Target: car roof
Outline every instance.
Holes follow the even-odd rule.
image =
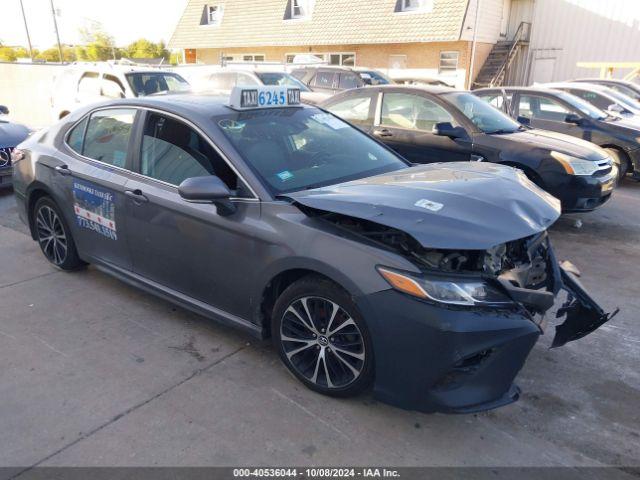
[[[570,82],[560,82],[556,83],[553,83],[545,85],[550,88],[562,89],[563,88],[571,88],[588,91],[590,90],[593,91],[601,92],[606,94],[610,89],[604,85],[592,84],[585,82],[574,83]]]
[[[207,120],[212,116],[224,114],[233,111],[228,105],[230,97],[229,95],[215,94],[206,94],[181,93],[177,94],[165,94],[125,99],[112,100],[108,102],[100,104],[100,107],[127,106],[154,108],[164,110],[188,118],[198,117],[202,120]],[[282,107],[285,108],[315,108],[312,106],[301,103],[299,107]]]
[[[472,92],[495,91],[499,91],[503,90],[507,92],[512,91],[518,91],[534,93],[547,93],[556,95],[559,94],[568,94],[560,90],[547,87],[534,87],[536,86],[528,87],[506,86],[498,86],[496,87],[492,87],[477,89]]]
[[[454,88],[437,85],[407,85],[390,84],[386,85],[379,85],[367,87],[367,89],[392,90],[410,91],[417,92],[426,92],[431,94],[438,95],[446,93],[452,93],[456,92],[461,93],[470,93],[465,90],[454,89]]]

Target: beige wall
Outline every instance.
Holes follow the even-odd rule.
[[[216,49],[197,49],[197,60],[207,64],[215,64],[219,62],[221,51],[228,55],[251,53],[256,54],[265,54],[267,61],[283,62],[286,54],[297,53],[355,52],[357,56],[357,65],[375,68],[389,68],[389,55],[407,55],[407,68],[430,68],[438,65],[440,51],[460,51],[462,56],[467,49],[468,42],[440,42],[436,43],[396,44],[364,45],[338,45],[309,47],[305,46],[293,47],[259,47]]]
[[[284,47],[262,47],[211,49],[197,49],[197,59],[199,63],[210,64],[219,64],[221,52],[228,56],[243,54],[264,54],[268,62],[283,62],[287,54],[301,53],[356,52],[356,66],[368,67],[383,70],[395,76],[403,74],[397,70],[388,72],[391,55],[406,55],[406,74],[434,77],[439,77],[438,66],[441,51],[458,51],[460,55],[457,75],[445,76],[440,77],[460,88],[465,88],[469,72],[469,66],[471,55],[471,42],[464,41],[444,42],[388,44],[347,45]],[[476,76],[486,59],[493,44],[485,43],[478,43],[476,51],[476,65],[474,72]]]

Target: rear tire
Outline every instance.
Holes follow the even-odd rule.
[[[86,265],[79,257],[70,229],[66,223],[56,203],[49,196],[43,196],[36,203],[33,210],[33,226],[36,238],[45,257],[52,264],[64,270],[76,270]]]
[[[374,359],[372,342],[366,325],[350,295],[337,285],[322,277],[311,275],[299,280],[288,287],[277,300],[272,314],[272,337],[282,361],[295,377],[312,390],[332,397],[347,397],[357,395],[372,383],[374,372]]]

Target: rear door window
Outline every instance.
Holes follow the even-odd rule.
[[[577,89],[572,89],[568,92],[579,97],[597,107],[603,110],[607,110],[614,102],[610,100],[598,93]]]
[[[124,87],[118,78],[112,75],[105,75],[102,81],[102,96],[110,98],[125,98],[125,89]]]
[[[545,120],[552,121],[563,122],[568,114],[571,113],[563,104],[550,98],[534,95],[521,95],[519,105],[519,115],[531,119]]]
[[[328,110],[340,117],[354,124],[364,126],[369,126],[373,124],[373,117],[374,117],[371,106],[372,102],[372,98],[370,94],[362,97],[350,98],[334,104],[327,108]]]
[[[91,115],[86,131],[82,154],[86,157],[111,165],[122,168],[126,168],[131,133],[136,113],[136,109],[108,109],[95,112]]]
[[[84,138],[85,133],[88,120],[88,117],[86,117],[72,129],[67,139],[68,146],[72,148],[77,154],[82,154],[82,150]]]
[[[433,128],[437,123],[448,122],[455,126],[457,124],[454,119],[443,107],[428,99],[417,95],[400,93],[392,93],[383,95],[381,122],[382,125],[386,126],[425,131],[431,132]]]
[[[334,83],[338,73],[332,72],[318,72],[314,78],[313,85],[320,88],[330,89],[334,89]]]
[[[79,81],[78,86],[78,93],[82,95],[93,96],[99,96],[101,88],[100,83],[100,75],[96,72],[87,72],[82,75]]]
[[[345,89],[343,90],[356,88],[359,86],[358,77],[354,74],[350,72],[342,73],[340,75],[339,89]]]

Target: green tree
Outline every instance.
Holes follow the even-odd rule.
[[[154,43],[146,39],[139,39],[131,44],[122,51],[123,55],[129,58],[162,58],[169,59],[169,53],[163,42]]]
[[[9,62],[15,62],[17,58],[16,52],[14,48],[10,47],[0,46],[0,61]]]
[[[50,62],[60,62],[59,53],[59,49],[56,47],[52,47],[42,52],[36,56],[36,59],[45,61]],[[75,48],[64,46],[62,48],[63,52],[63,56],[64,62],[70,63],[76,61],[77,57]]]
[[[80,33],[83,40],[86,45],[82,54],[84,58],[80,58],[81,60],[96,61],[105,61],[114,58],[115,48],[115,43],[113,37],[112,37],[102,30],[98,28],[91,31],[87,29],[80,29]]]

